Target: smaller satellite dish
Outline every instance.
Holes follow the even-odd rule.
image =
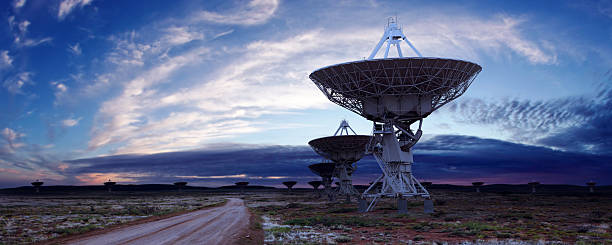
[[[35,189],[35,190],[37,193],[40,192],[40,188],[44,183],[44,182],[37,180],[33,182],[31,182],[31,184]]]
[[[472,182],[472,184],[475,188],[476,186],[476,192],[480,193],[478,192],[480,192],[480,188],[483,184],[484,186],[484,182]]]

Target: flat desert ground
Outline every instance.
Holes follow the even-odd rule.
[[[242,193],[237,189],[209,189],[187,188],[181,192],[174,190],[118,190],[110,193],[103,190],[55,190],[51,186],[37,194],[30,188],[0,189],[0,244],[18,244],[25,243],[54,244],[75,243],[109,237],[117,237],[123,233],[127,242],[137,243],[138,239],[165,239],[170,243],[188,243],[193,237],[214,237],[213,243],[238,244],[501,244],[612,244],[612,192],[610,187],[596,187],[595,193],[589,193],[586,187],[558,185],[541,185],[534,195],[528,185],[492,185],[482,187],[479,194],[471,187],[443,185],[434,185],[430,190],[436,211],[430,215],[423,212],[423,199],[408,198],[408,214],[398,214],[394,199],[382,199],[371,213],[359,213],[354,197],[351,203],[345,203],[343,197],[331,202],[311,189],[277,189],[248,188]],[[190,230],[179,235],[175,232],[162,233],[180,225],[187,227],[176,230]],[[167,238],[176,234],[176,240]]]

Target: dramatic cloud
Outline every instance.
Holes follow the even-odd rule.
[[[255,25],[265,23],[269,18],[273,16],[277,9],[279,4],[279,0],[253,0],[244,6],[240,6],[235,9],[225,13],[221,13],[206,11],[202,11],[196,15],[195,20],[198,21],[204,21],[222,24],[241,25]]]
[[[603,154],[612,154],[612,145],[608,139],[612,136],[612,127],[608,124],[612,119],[612,89],[605,84],[595,96],[587,95],[542,101],[520,100],[495,100],[485,101],[478,99],[466,99],[449,104],[444,110],[452,113],[459,123],[464,123],[480,125],[495,125],[501,130],[511,133],[515,141],[547,146],[568,151],[576,151]]]
[[[489,183],[506,183],[523,184],[534,179],[544,183],[582,184],[592,179],[604,184],[610,183],[607,178],[612,172],[612,156],[600,156],[588,154],[557,151],[542,147],[524,145],[497,140],[455,135],[441,135],[417,144],[415,150],[414,175],[420,179],[432,180],[438,183],[468,184],[474,180],[483,180]],[[235,150],[228,144],[221,149],[214,149],[163,153],[147,155],[120,155],[68,161],[66,162],[77,167],[70,168],[71,174],[77,176],[88,176],[93,173],[130,173],[126,175],[143,174],[134,181],[142,183],[155,182],[169,183],[179,180],[184,180],[202,185],[226,185],[242,179],[247,179],[254,184],[279,185],[284,180],[297,180],[304,186],[307,181],[319,178],[308,170],[307,166],[323,159],[307,147],[234,145]],[[381,173],[375,161],[370,155],[359,161],[354,177],[356,185],[370,182]]]
[[[150,133],[143,131],[146,121],[147,115],[146,111],[156,107],[158,95],[156,90],[151,87],[169,82],[168,77],[185,66],[197,64],[201,57],[209,51],[206,49],[197,49],[183,55],[175,56],[143,73],[125,84],[122,94],[117,97],[102,104],[99,114],[96,119],[98,124],[94,126],[92,139],[90,142],[90,148],[96,148],[109,143],[132,139],[137,136],[147,135]]]
[[[9,128],[0,129],[0,187],[18,186],[26,184],[35,179],[39,179],[49,181],[56,184],[66,180],[66,176],[60,173],[68,167],[64,164],[52,155],[44,152],[53,146],[42,146],[35,144],[31,144],[27,143],[27,138],[25,133]]]
[[[375,42],[372,38],[380,35],[380,28],[359,27],[359,31],[351,29],[309,30],[284,39],[253,41],[240,48],[225,51],[238,59],[225,59],[226,63],[213,72],[196,68],[206,66],[198,52],[209,53],[208,49],[184,50],[176,48],[195,40],[202,39],[204,35],[189,26],[172,26],[163,30],[155,40],[141,41],[139,32],[133,31],[120,38],[115,36],[110,40],[116,43],[115,49],[107,56],[107,61],[122,67],[130,66],[144,68],[141,75],[125,80],[123,94],[104,103],[96,117],[92,138],[89,143],[90,149],[95,149],[108,144],[115,144],[114,153],[150,153],[190,149],[210,141],[270,129],[266,122],[251,120],[267,115],[317,108],[324,108],[331,104],[320,93],[308,78],[308,74],[322,65],[344,62],[356,53],[368,54]],[[422,42],[425,50],[446,53],[452,56],[477,56],[494,49],[497,54],[508,47],[533,62],[545,61],[533,58],[532,54],[543,54],[537,45],[522,38],[518,26],[524,21],[506,17],[496,17],[490,20],[468,18],[454,19],[438,15],[433,19],[411,24],[415,42]],[[187,83],[178,78],[180,73],[188,73],[201,78],[198,82]],[[171,82],[181,82],[181,89],[159,89]],[[518,44],[531,48],[529,52],[510,46]],[[441,29],[436,35],[426,35],[432,28]],[[261,91],[274,96],[263,96],[252,91]],[[467,34],[471,29],[478,30],[479,35]],[[222,132],[220,128],[231,128],[234,130]],[[346,42],[346,37],[351,37],[351,42]],[[510,43],[506,41],[510,37],[514,40]],[[171,52],[167,50],[180,50],[180,52]],[[435,48],[427,43],[435,43]],[[212,53],[208,55],[227,55]],[[476,38],[484,35],[488,38]]]
[[[57,17],[60,21],[62,20],[68,15],[77,7],[83,8],[85,6],[90,4],[94,0],[64,0],[60,3],[59,7]]]

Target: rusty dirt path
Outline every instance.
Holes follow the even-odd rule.
[[[227,203],[223,206],[193,212],[161,220],[127,227],[119,229],[106,233],[85,238],[78,241],[73,241],[67,244],[86,244],[90,245],[103,244],[232,244],[236,242],[238,237],[242,231],[248,228],[249,218],[249,213],[242,199],[229,198]]]

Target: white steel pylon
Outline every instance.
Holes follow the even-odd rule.
[[[387,41],[387,46],[385,51],[384,58],[387,58],[391,45],[396,46],[399,57],[403,57],[402,52],[400,47],[401,41],[405,41],[418,56],[423,57],[420,53],[412,44],[406,37],[403,33],[402,28],[397,26],[397,18],[389,17],[387,27],[386,25],[385,30],[379,42],[371,53],[368,59],[373,59],[379,51],[383,44]]]
[[[334,176],[339,179],[340,185],[337,190],[338,195],[346,195],[347,202],[350,201],[350,196],[357,196],[361,194],[353,187],[351,175],[356,169],[355,162],[336,162],[336,166],[334,170]],[[334,134],[334,136],[350,135],[349,130],[354,134],[352,135],[357,135],[353,129],[350,126],[346,120],[342,120],[338,128]]]
[[[429,193],[412,174],[411,167],[413,160],[412,147],[419,139],[422,133],[421,128],[421,122],[418,129],[415,134],[408,126],[406,129],[392,122],[382,124],[374,123],[373,136],[372,140],[368,149],[374,156],[383,173],[362,195],[362,199],[369,198],[373,198],[365,211],[371,211],[380,197],[402,198],[414,196],[420,196],[426,198],[430,197]],[[377,183],[381,183],[380,188],[377,188]]]
[[[349,130],[355,135],[356,135],[355,131],[352,129],[346,120],[342,120],[340,125],[334,134],[334,136],[341,135],[349,135]]]

